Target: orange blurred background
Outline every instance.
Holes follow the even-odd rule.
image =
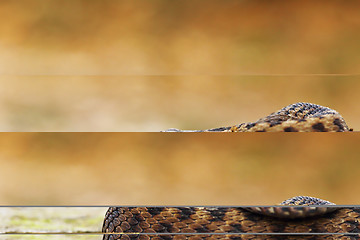
[[[360,81],[356,77],[334,76],[329,77],[311,76],[302,77],[290,76],[180,76],[120,76],[106,77],[94,76],[90,77],[72,76],[24,76],[20,77],[8,76],[0,79],[0,131],[58,131],[62,132],[71,131],[109,131],[136,132],[149,131],[158,132],[169,128],[192,129],[205,129],[226,126],[231,126],[244,122],[252,122],[290,104],[298,102],[310,102],[333,108],[342,114],[349,126],[356,131],[360,131],[360,111],[359,104]]]
[[[285,106],[299,101],[310,102],[330,107],[340,112],[354,130],[360,129],[360,110],[358,106],[360,86],[358,71],[359,67],[360,18],[357,10],[360,6],[358,1],[337,1],[333,0],[307,1],[269,1],[263,0],[221,1],[217,0],[195,1],[138,0],[130,1],[95,0],[59,1],[24,1],[0,1],[0,131],[161,131],[169,128],[192,129],[205,129],[254,121]]]
[[[263,0],[241,1],[164,1],[116,1],[104,0],[52,1],[0,1],[0,131],[100,131],[159,131],[174,127],[184,129],[204,129],[254,121],[289,104],[301,101],[315,103],[333,108],[342,114],[351,128],[360,129],[360,113],[358,92],[360,91],[359,66],[360,19],[357,10],[360,6],[359,1],[267,1]],[[356,186],[356,170],[359,166],[358,134],[175,134],[153,133],[0,133],[0,204],[7,204],[209,204],[274,204],[292,196],[302,194],[321,197],[339,204],[358,204],[359,195]]]
[[[134,0],[136,1],[90,0],[65,1],[55,0],[50,2],[45,0],[33,1],[0,1],[0,74],[68,74],[72,75],[91,74],[138,74],[142,75],[153,74],[270,74],[359,73],[360,61],[360,20],[358,12],[360,3],[354,0],[344,1],[333,0],[307,1],[294,1],[238,0],[222,1],[218,0],[194,1],[190,0],[178,1],[156,0],[152,1]]]
[[[292,134],[270,133],[237,134],[185,133],[174,134],[168,133],[0,133],[0,204],[41,205],[203,205],[225,205],[276,204],[287,198],[299,195],[308,195],[323,198],[338,204],[359,204],[360,192],[357,186],[360,153],[358,149],[360,135],[355,133],[296,133]]]

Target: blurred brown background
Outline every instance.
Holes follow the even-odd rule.
[[[214,134],[206,133],[202,134],[140,133],[0,133],[0,204],[17,204],[26,205],[31,204],[52,205],[57,204],[66,205],[73,204],[84,205],[93,204],[122,205],[126,204],[167,205],[205,205],[275,204],[287,198],[298,195],[307,195],[319,197],[341,204],[359,204],[360,192],[357,184],[360,153],[358,149],[360,135],[348,133],[342,134],[330,133],[260,134],[230,134],[222,133]]]
[[[140,0],[130,1],[98,0],[83,0],[67,1],[55,0],[50,2],[46,0],[24,1],[0,1],[0,73],[9,74],[146,74],[270,74],[359,73],[360,61],[360,33],[359,0],[340,1],[336,0],[304,1],[231,0],[227,1],[215,0],[194,1],[190,0],[178,1],[156,0],[152,1]]]
[[[217,0],[195,1],[169,1],[165,0],[143,1],[80,0],[72,1],[23,1],[0,1],[0,131],[158,131],[173,127],[185,129],[203,129],[254,121],[289,104],[302,101],[315,103],[333,108],[343,114],[350,127],[360,130],[360,110],[358,106],[360,50],[360,18],[358,12],[360,1],[269,1],[263,0],[223,1]]]
[[[360,113],[358,93],[360,89],[359,66],[360,18],[357,11],[360,5],[359,1],[268,1],[264,0],[238,1],[168,1],[164,0],[142,1],[79,0],[75,1],[24,1],[0,1],[0,131],[158,131],[173,127],[185,129],[202,129],[254,121],[289,104],[300,101],[311,102],[330,107],[340,112],[355,131],[360,129]],[[355,185],[359,154],[357,150],[358,134],[230,134],[92,133],[1,133],[0,138],[0,204],[257,204],[275,204],[289,197],[301,194],[318,196],[340,204],[358,203],[359,195]]]
[[[112,76],[73,77],[57,76],[31,76],[13,77],[7,76],[0,79],[0,131],[132,131],[136,132],[147,131],[161,131],[169,128],[192,129],[204,129],[255,121],[287,105],[301,101],[315,103],[335,109],[342,114],[350,127],[357,131],[360,131],[360,113],[359,102],[360,82],[357,77],[333,76],[329,77],[313,76],[269,76],[265,77],[259,76]]]

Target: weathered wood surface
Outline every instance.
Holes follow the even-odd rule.
[[[103,220],[107,207],[0,207],[0,216],[1,220],[0,227],[0,240],[21,239],[90,239],[88,240],[102,239],[101,230]]]

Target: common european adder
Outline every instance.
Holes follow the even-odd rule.
[[[187,239],[191,240],[214,239],[327,239],[359,239],[360,227],[360,207],[338,206],[330,202],[316,198],[299,196],[287,200],[276,206],[243,207],[110,207],[107,212],[103,224],[104,240],[117,239]]]
[[[277,206],[241,207],[110,207],[106,214],[103,225],[104,240],[121,239],[187,239],[191,240],[214,239],[327,239],[360,239],[360,207],[338,206],[330,202],[316,198],[300,196],[286,200]],[[309,103],[295,103],[256,121],[251,123],[242,123],[237,125],[203,130],[189,130],[169,129],[164,132],[340,132],[353,131],[347,125],[343,117],[336,111],[327,107]]]
[[[343,117],[336,111],[330,108],[310,103],[299,102],[285,107],[276,112],[273,113],[254,122],[246,123],[242,123],[237,125],[203,130],[181,130],[174,128],[163,131],[166,132],[340,132],[353,131],[347,125]]]

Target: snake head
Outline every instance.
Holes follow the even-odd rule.
[[[299,196],[290,198],[275,206],[268,206],[248,207],[245,209],[255,213],[272,217],[287,219],[295,219],[311,217],[318,216],[328,213],[332,212],[340,208],[333,203],[319,198],[304,196]]]

